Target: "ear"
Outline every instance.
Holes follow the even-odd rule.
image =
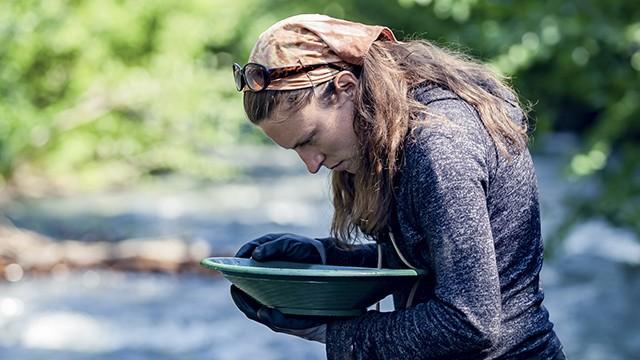
[[[348,71],[342,71],[337,74],[333,81],[335,88],[335,98],[337,105],[340,105],[353,100],[358,82],[357,78],[352,72]]]

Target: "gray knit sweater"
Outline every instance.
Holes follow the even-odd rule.
[[[449,91],[431,85],[419,89],[414,96],[427,106],[430,113],[445,116],[446,121],[429,122],[418,128],[404,146],[404,161],[400,168],[395,185],[396,208],[393,214],[392,229],[399,251],[412,266],[428,270],[429,275],[421,282],[412,305],[404,308],[410,288],[402,289],[394,294],[395,312],[370,312],[357,318],[334,321],[328,325],[326,350],[328,359],[550,359],[562,348],[542,303],[544,295],[539,285],[539,274],[543,259],[543,246],[541,238],[537,184],[531,157],[528,150],[508,160],[497,150],[473,108]],[[330,264],[376,266],[376,248],[371,244],[358,246],[355,251],[344,251],[334,245],[330,239],[322,239],[329,249],[328,256]],[[389,241],[382,241],[384,267],[405,268]],[[512,105],[513,121],[522,121],[522,112]]]

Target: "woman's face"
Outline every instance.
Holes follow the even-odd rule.
[[[322,104],[317,97],[313,97],[310,103],[299,111],[286,114],[276,111],[272,117],[264,120],[259,125],[266,135],[283,148],[295,150],[307,167],[308,171],[315,174],[322,165],[335,171],[346,171],[354,174],[358,167],[358,141],[353,128],[354,110],[352,96],[355,84],[357,80],[351,73],[346,73],[350,75],[345,79],[339,74],[334,81],[336,85],[336,91],[330,104]]]

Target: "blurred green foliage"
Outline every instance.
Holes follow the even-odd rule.
[[[226,177],[228,168],[206,155],[208,148],[237,142],[250,127],[243,125],[240,100],[231,84],[229,71],[232,55],[224,50],[239,37],[247,10],[244,6],[227,6],[227,1],[6,1],[0,2],[0,146],[0,182],[9,181],[19,184],[34,174],[75,187],[82,188],[129,182],[144,174],[177,171],[213,178]]]
[[[85,0],[9,1],[0,1],[0,185],[4,182],[20,183],[26,174],[37,173],[48,179],[63,179],[79,186],[95,186],[132,181],[143,175],[175,171],[213,178],[227,176],[229,172],[208,154],[217,146],[265,140],[243,118],[240,96],[234,90],[229,69],[232,61],[244,62],[258,34],[276,21],[297,13],[314,12],[391,27],[401,39],[424,38],[465,51],[510,77],[523,98],[534,103],[535,140],[548,131],[574,132],[581,140],[579,150],[567,160],[568,176],[577,182],[595,183],[595,189],[572,199],[573,219],[600,215],[616,224],[630,227],[640,234],[640,122],[635,120],[640,114],[640,3],[622,0],[546,1],[410,0],[386,1],[351,0],[294,2],[279,0],[251,0],[234,3],[220,0],[89,1]]]

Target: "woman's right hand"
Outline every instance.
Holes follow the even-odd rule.
[[[262,236],[243,245],[238,251],[235,256],[245,258],[252,258],[257,261],[272,261],[276,260],[317,264],[326,264],[326,250],[322,242],[317,240],[290,233],[276,233]]]

